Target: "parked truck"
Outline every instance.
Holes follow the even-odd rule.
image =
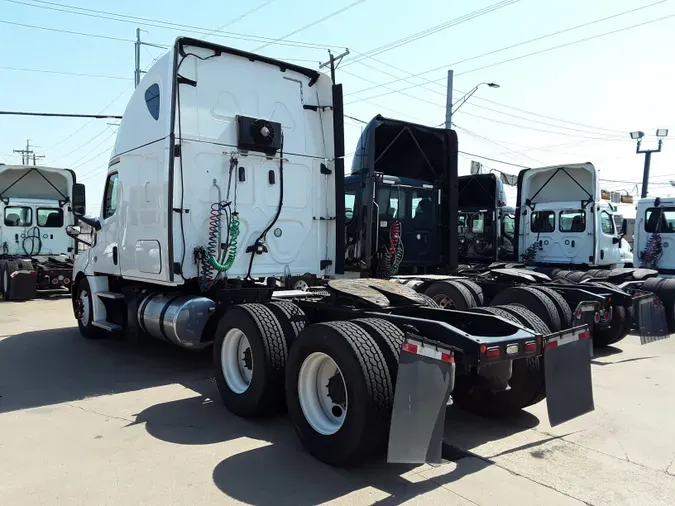
[[[77,244],[66,232],[67,227],[74,224],[72,193],[75,175],[71,170],[37,166],[13,165],[0,165],[0,278],[0,291],[5,301],[33,299],[38,293],[56,293],[70,290],[74,256],[77,251]]]
[[[179,37],[171,50],[151,67],[132,96],[123,117],[108,168],[100,217],[93,219],[77,216],[95,229],[92,246],[76,258],[73,274],[73,308],[83,337],[93,339],[119,331],[131,339],[157,338],[192,350],[212,346],[215,375],[221,397],[230,410],[240,416],[257,416],[277,412],[285,405],[304,447],[320,460],[335,465],[350,465],[386,447],[389,462],[440,462],[445,409],[451,398],[461,406],[498,413],[511,412],[546,398],[553,425],[593,410],[587,317],[595,315],[593,302],[582,304],[574,326],[561,332],[535,330],[517,320],[485,313],[442,310],[426,296],[394,281],[370,278],[348,279],[343,275],[350,214],[345,212],[342,88],[315,70],[203,41]],[[456,224],[457,141],[454,131],[437,129],[425,132],[429,160],[434,166],[433,182],[430,196],[444,203],[432,232],[443,235],[438,245],[440,258],[456,263],[456,248],[450,248]],[[299,275],[315,277],[322,285],[305,290],[277,290],[280,281]],[[83,186],[75,183],[74,208],[85,208]],[[418,241],[431,231],[421,226],[409,241]],[[367,227],[369,240],[379,240],[372,227]],[[575,397],[568,396],[569,385],[575,384]]]
[[[496,261],[509,246],[517,236],[516,211],[505,206],[499,181],[492,174],[457,177],[455,162],[446,162],[444,157],[457,151],[456,140],[445,130],[377,116],[364,128],[353,160],[352,173],[345,181],[345,205],[348,210],[346,235],[345,268],[357,276],[372,276],[395,279],[430,297],[443,308],[466,311],[513,313],[512,305],[528,307],[511,316],[524,318],[531,328],[559,331],[575,325],[580,303],[591,301],[598,305],[591,322],[593,345],[600,347],[610,345],[624,338],[636,325],[644,343],[667,335],[663,306],[657,297],[636,287],[626,288],[600,282],[581,284],[580,280],[554,279],[514,261]],[[451,192],[443,192],[443,180],[450,180]],[[453,167],[451,176],[445,175],[445,167]],[[459,265],[459,259],[470,264]]]

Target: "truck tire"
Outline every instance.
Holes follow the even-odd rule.
[[[293,303],[288,301],[273,301],[265,304],[272,312],[280,323],[289,346],[290,347],[293,341],[302,330],[308,325],[308,321],[304,312],[300,307]]]
[[[671,333],[675,332],[675,279],[657,278],[649,278],[644,281],[641,287],[642,290],[656,294],[664,305],[668,328]]]
[[[474,282],[470,280],[466,279],[457,279],[455,281],[465,286],[471,294],[474,300],[475,306],[479,307],[484,305],[484,295],[481,286]]]
[[[4,300],[4,294],[6,290],[5,287],[6,282],[5,281],[5,270],[7,262],[6,260],[0,260],[0,295],[2,295]]]
[[[382,448],[387,440],[394,395],[393,385],[385,359],[373,337],[362,327],[352,322],[342,321],[310,325],[299,335],[290,351],[285,381],[288,412],[303,445],[318,460],[334,466],[346,466],[355,464]],[[323,375],[328,377],[326,389],[317,388],[324,380]]]
[[[521,324],[544,336],[550,334],[550,330],[541,318],[525,307],[519,304],[509,304],[504,306],[500,306],[494,309],[501,309],[507,312],[517,319]]]
[[[592,269],[586,272],[593,278],[600,279],[606,279],[610,276],[610,271],[605,269]]]
[[[262,304],[253,303],[236,305],[227,310],[218,323],[214,337],[213,357],[215,368],[215,380],[222,399],[229,410],[239,416],[246,417],[266,415],[280,411],[284,404],[284,374],[288,353],[288,343],[281,324],[271,309]]]
[[[526,307],[541,319],[553,333],[561,330],[561,323],[558,311],[552,300],[545,294],[531,287],[521,286],[507,288],[497,294],[490,303],[491,306],[498,306],[516,303]]]
[[[433,299],[441,308],[446,309],[466,310],[475,306],[474,298],[469,290],[462,284],[453,280],[444,280],[433,283],[424,293]]]
[[[548,277],[555,280],[556,276],[561,270],[560,268],[546,267],[536,267],[534,270],[539,273],[546,274],[544,275],[550,276]]]
[[[93,320],[93,295],[86,277],[83,277],[77,285],[76,297],[73,301],[74,307],[74,312],[77,319],[79,331],[84,338],[89,339],[103,338],[104,334],[102,330],[92,325]]]
[[[6,302],[11,300],[11,288],[14,281],[11,275],[14,271],[19,270],[19,262],[15,260],[10,260],[5,263],[3,275],[3,298]]]
[[[592,338],[594,348],[604,348],[619,341],[625,337],[630,329],[630,325],[627,321],[625,308],[622,306],[612,306],[612,318],[608,326],[594,329]]]
[[[422,299],[423,303],[423,307],[428,307],[437,309],[441,309],[440,308],[439,304],[430,297],[427,295],[422,293],[418,293],[417,296]]]
[[[364,329],[376,342],[387,364],[393,385],[395,385],[397,376],[398,366],[401,350],[404,339],[404,332],[392,323],[382,319],[376,318],[364,318],[351,321]]]
[[[557,310],[560,317],[561,325],[562,326],[561,330],[565,330],[571,327],[572,319],[572,311],[569,305],[563,296],[553,288],[541,286],[534,286],[535,289],[547,295],[552,301],[556,307]]]
[[[584,281],[592,279],[593,277],[586,272],[580,271],[572,271],[566,275],[566,279],[574,283],[581,283]]]

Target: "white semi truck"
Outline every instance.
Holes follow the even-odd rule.
[[[623,237],[622,228],[616,227],[615,210],[610,202],[600,198],[597,172],[592,163],[581,163],[522,170],[519,175],[516,226],[518,237],[518,252],[532,263],[558,267],[611,269],[632,266],[633,256],[630,246]]]
[[[213,346],[214,373],[221,397],[229,409],[242,417],[276,413],[284,404],[304,446],[320,460],[337,466],[356,462],[385,447],[391,462],[440,462],[445,410],[456,380],[459,387],[452,396],[457,404],[485,412],[512,412],[546,398],[553,425],[593,410],[587,318],[594,319],[593,303],[580,306],[575,325],[557,333],[538,332],[514,320],[483,313],[441,310],[432,300],[408,287],[384,279],[343,279],[345,239],[344,147],[341,86],[314,70],[198,40],[179,37],[171,50],[151,67],[132,96],[123,117],[108,168],[99,218],[78,217],[95,229],[91,248],[77,256],[73,272],[73,307],[81,333],[87,339],[119,332],[134,340],[149,336],[194,350]],[[433,135],[445,137],[450,149],[439,151],[437,191],[446,202],[456,189],[457,145],[455,132],[437,130]],[[319,289],[275,291],[280,281],[302,275],[320,281]],[[75,184],[76,208],[85,208],[83,186]],[[445,239],[452,240],[454,232],[447,227]],[[576,395],[567,395],[573,383]]]
[[[66,291],[70,289],[73,264],[73,259],[77,251],[77,244],[67,233],[67,227],[74,224],[72,190],[76,175],[71,170],[37,166],[11,165],[0,165],[0,292],[5,300],[28,300],[43,292]]]

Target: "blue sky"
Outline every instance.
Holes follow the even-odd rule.
[[[455,115],[461,151],[532,167],[569,162],[592,161],[601,171],[604,188],[628,190],[641,179],[643,158],[635,154],[635,144],[628,138],[629,131],[670,127],[675,138],[672,50],[675,46],[675,1],[567,0],[458,1],[342,0],[328,4],[294,0],[256,0],[247,3],[206,0],[191,5],[173,0],[134,2],[127,0],[68,1],[61,4],[32,0],[0,0],[0,42],[4,48],[0,61],[0,109],[7,110],[121,114],[133,88],[135,27],[144,28],[143,39],[156,44],[169,44],[179,35],[200,36],[185,28],[163,28],[50,10],[45,7],[72,10],[76,7],[230,32],[231,37],[207,36],[209,40],[251,51],[264,44],[254,37],[285,38],[260,50],[264,54],[314,67],[327,58],[325,46],[353,51],[338,69],[338,80],[344,84],[347,115],[366,120],[377,114],[433,125],[445,121],[445,76],[448,68],[455,69],[455,99],[484,80],[500,84],[499,90],[483,86]],[[73,168],[87,185],[90,212],[97,212],[106,166],[116,130],[104,120],[60,119],[0,116],[0,162],[10,163],[20,161],[11,153],[30,139],[47,165]],[[675,139],[667,139],[662,153],[653,156],[651,194],[670,192],[667,176],[675,177]],[[446,22],[453,25],[365,59],[362,54]],[[632,10],[627,14],[481,57],[475,56]],[[362,128],[359,122],[346,119],[346,150],[352,152]],[[448,22],[500,2],[501,8],[461,23]],[[141,53],[142,67],[148,66],[163,50],[145,46]],[[125,40],[101,39],[26,27],[16,24],[93,34]],[[487,167],[515,173],[519,168],[484,160]],[[460,173],[468,173],[471,156],[460,155]],[[300,29],[342,8],[343,12],[305,29]],[[79,76],[9,69],[26,69],[83,74]],[[609,35],[576,42],[612,31]]]

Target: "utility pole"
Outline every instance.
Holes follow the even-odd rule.
[[[27,139],[26,145],[26,149],[13,150],[14,153],[21,153],[22,159],[22,165],[30,165],[31,158],[32,156],[33,165],[37,165],[37,159],[41,159],[46,157],[43,155],[36,155],[34,151],[30,147],[30,139]]]
[[[334,84],[336,79],[335,71],[337,67],[344,57],[350,54],[350,50],[346,48],[344,52],[337,56],[334,56],[330,50],[328,51],[330,57],[329,61],[320,64],[319,68],[329,67],[331,74],[331,78]]]
[[[452,117],[453,95],[453,80],[454,70],[448,70],[447,85],[446,110],[445,129],[451,129],[452,123]]]
[[[134,77],[135,87],[139,86],[141,73],[140,66],[140,59],[141,37],[141,29],[137,27],[136,32],[136,41],[134,45],[135,47],[135,66]]]
[[[167,46],[160,45],[144,42],[141,39],[141,32],[144,31],[137,27],[136,32],[136,40],[134,44],[135,54],[135,59],[134,82],[136,88],[140,83],[141,75],[145,72],[141,70],[141,46],[146,46],[158,48],[163,49],[167,49]]]

